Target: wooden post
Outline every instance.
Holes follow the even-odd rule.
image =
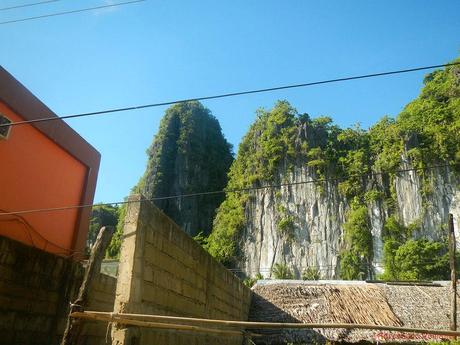
[[[76,300],[71,304],[68,318],[66,328],[61,341],[61,345],[73,345],[77,344],[78,338],[81,332],[82,324],[82,320],[71,318],[70,315],[74,312],[83,311],[88,301],[88,296],[92,282],[97,278],[100,272],[101,263],[104,257],[106,249],[112,238],[115,229],[111,226],[101,227],[95,243],[91,251],[91,254],[85,272],[84,278]]]
[[[449,255],[450,259],[451,279],[451,310],[450,325],[450,329],[454,331],[457,329],[457,298],[456,300],[457,288],[456,265],[455,263],[456,259],[455,257],[456,247],[453,219],[453,215],[449,213],[449,221],[448,225],[449,229]]]

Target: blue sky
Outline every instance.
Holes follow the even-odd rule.
[[[427,1],[423,0],[387,1],[164,1],[149,0],[145,2],[115,8],[0,26],[0,63],[56,113],[62,115],[251,89],[448,62],[460,54],[460,1]],[[278,99],[286,99],[301,112],[307,112],[312,116],[329,115],[342,127],[359,122],[367,128],[384,115],[394,116],[419,93],[425,71],[402,75],[203,102],[219,120],[226,137],[236,148],[255,117],[255,110],[260,107],[270,108]],[[68,120],[69,124],[102,153],[102,159],[95,202],[111,202],[123,199],[144,171],[146,162],[145,152],[157,130],[165,107],[102,116]],[[0,21],[119,2],[114,0],[61,0],[47,5],[0,12]],[[1,0],[0,8],[31,2],[24,0]]]

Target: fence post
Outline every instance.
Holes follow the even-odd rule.
[[[82,311],[87,303],[91,285],[95,278],[99,275],[100,271],[101,263],[105,255],[105,251],[111,240],[115,229],[111,226],[101,227],[95,243],[92,249],[90,257],[85,272],[84,278],[76,300],[70,307],[66,328],[61,341],[61,345],[73,345],[78,343],[78,337],[80,336],[82,324],[82,320],[80,319],[71,318],[70,316],[73,312]]]
[[[449,255],[450,259],[451,279],[451,306],[450,329],[455,331],[457,327],[457,300],[456,296],[457,292],[456,262],[455,254],[456,250],[456,245],[453,220],[453,215],[449,213],[449,221],[448,225],[449,229]]]

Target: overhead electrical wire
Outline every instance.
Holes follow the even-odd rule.
[[[42,1],[33,3],[29,3],[21,5],[12,6],[8,7],[0,8],[0,11],[4,11],[16,9],[28,7],[40,5],[56,2],[61,1],[59,0],[49,0],[45,1]]]
[[[251,269],[233,268],[228,268],[226,269],[230,271],[233,273],[269,273],[273,271],[273,267],[262,267],[258,268]],[[302,271],[306,269],[316,269],[319,271],[330,271],[335,269],[339,265],[335,264],[328,264],[326,265],[296,266],[297,271]],[[380,266],[384,265],[384,261],[373,261],[374,266]]]
[[[9,24],[34,20],[45,18],[65,15],[83,12],[114,7],[131,4],[143,2],[148,0],[134,0],[130,1],[122,2],[119,3],[99,6],[68,11],[52,13],[48,14],[30,17],[23,18],[12,20],[0,22],[0,25],[4,25]]]
[[[19,215],[12,215],[12,218],[0,219],[0,221],[11,222],[17,222],[23,225],[28,237],[32,247],[43,250],[47,249],[48,245],[51,245],[63,251],[61,252],[55,252],[56,254],[65,256],[70,257],[76,255],[84,255],[84,252],[80,251],[76,251],[71,249],[68,249],[50,240],[45,237],[38,231],[23,217]],[[45,244],[43,248],[39,248],[35,242],[33,238],[32,233],[39,237],[41,241]],[[7,212],[7,211],[0,209],[3,212]]]
[[[70,256],[78,254],[85,254],[81,251],[77,251],[70,249],[66,248],[50,240],[45,237],[38,231],[24,218],[18,215],[14,215],[15,218],[0,219],[0,221],[13,222],[17,222],[21,224],[26,232],[30,242],[34,248],[45,250],[50,245],[57,248],[63,252],[56,252],[56,254],[67,256]],[[33,239],[32,233],[39,237],[40,241],[44,242],[44,247],[40,249]],[[75,253],[70,255],[69,253]],[[6,211],[1,210],[4,212]]]
[[[383,72],[354,76],[317,81],[266,88],[235,92],[186,99],[147,104],[127,107],[110,109],[98,111],[67,115],[55,117],[47,117],[30,120],[18,121],[7,124],[0,124],[0,128],[10,126],[59,120],[74,118],[93,116],[97,116],[112,113],[137,110],[156,107],[171,105],[193,101],[199,101],[223,98],[252,94],[262,93],[288,89],[299,88],[317,85],[356,80],[377,77],[400,74],[431,69],[460,65],[460,62],[453,62],[453,63],[433,65]]]
[[[129,111],[171,105],[193,101],[198,101],[232,97],[251,94],[262,93],[332,83],[407,73],[450,66],[460,65],[460,61],[454,63],[442,64],[390,71],[311,82],[235,92],[171,101],[119,108],[55,117],[42,118],[31,120],[13,122],[8,124],[0,124],[0,128],[10,126],[82,117],[101,115],[119,112]],[[86,208],[95,206],[110,205],[119,205],[145,201],[153,201],[229,193],[247,192],[255,190],[271,189],[304,184],[337,181],[353,177],[375,176],[390,173],[398,173],[421,170],[426,170],[452,166],[452,163],[422,168],[414,168],[399,170],[388,172],[370,173],[333,178],[327,178],[305,181],[236,189],[220,190],[159,197],[137,201],[122,201],[106,203],[76,205],[59,207],[24,210],[9,212],[1,212],[0,216],[18,216],[22,214],[26,214],[40,212],[63,211],[64,210]],[[17,19],[8,21],[0,22],[0,25],[3,25],[51,17],[59,16],[125,5],[143,2],[148,0],[134,0],[119,3],[67,11]],[[6,11],[21,8],[36,6],[61,1],[59,0],[49,0],[8,7],[0,8],[0,11]],[[60,248],[65,249],[46,239],[44,239],[46,243],[54,245]],[[316,266],[316,268],[323,269],[332,265]],[[240,272],[240,269],[231,269],[230,271]],[[73,252],[73,250],[64,250]]]
[[[455,164],[439,164],[441,165],[436,165],[419,168],[410,168],[390,171],[374,172],[359,174],[330,178],[315,179],[304,181],[271,185],[223,190],[209,191],[193,193],[156,197],[148,199],[132,201],[128,200],[113,202],[90,204],[73,205],[58,207],[31,209],[6,212],[0,213],[0,217],[5,216],[18,215],[42,212],[51,212],[69,210],[73,209],[88,208],[95,206],[99,206],[120,205],[133,203],[137,203],[145,201],[155,201],[175,199],[202,196],[223,194],[232,193],[243,193],[258,190],[271,189],[275,189],[292,186],[306,184],[338,181],[356,177],[375,176],[379,176],[392,173],[392,174],[396,174],[413,171],[423,171],[446,167],[451,167],[458,166]]]

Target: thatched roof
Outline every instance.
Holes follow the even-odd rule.
[[[329,323],[348,323],[411,327],[416,328],[449,329],[449,289],[447,284],[434,284],[426,286],[389,285],[382,283],[350,282],[329,282],[323,281],[315,282],[293,281],[260,281],[253,287],[254,295],[250,315],[250,321],[277,322]],[[327,341],[354,342],[418,342],[426,340],[439,340],[440,336],[433,336],[422,334],[407,334],[367,330],[321,329],[312,330],[286,330],[260,331],[265,337],[255,340],[257,344],[315,343],[324,343]]]

